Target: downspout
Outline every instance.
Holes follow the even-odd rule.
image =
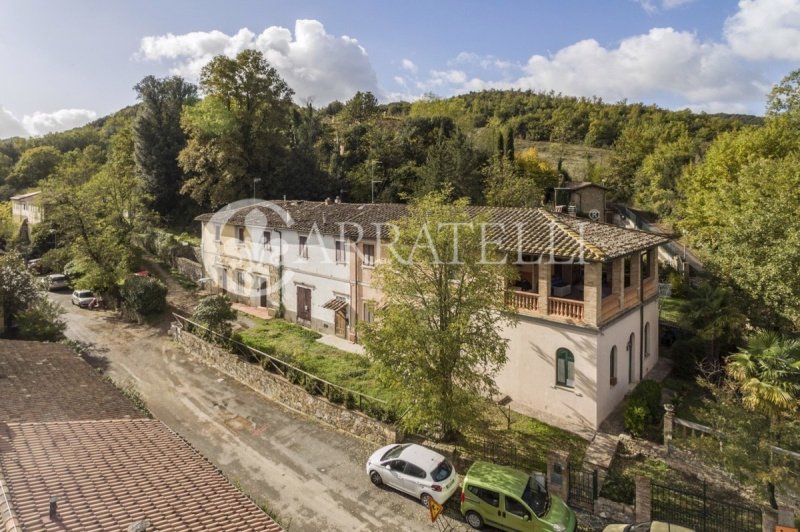
[[[278,280],[279,284],[279,303],[278,308],[276,314],[277,317],[283,318],[284,313],[283,294],[284,287],[283,286],[283,273],[282,252],[283,240],[281,231],[276,229],[275,232],[278,233],[279,237],[278,243],[279,247]]]
[[[356,249],[356,253],[354,253],[353,263],[355,271],[355,285],[354,289],[355,303],[353,306],[354,322],[353,327],[354,343],[358,343],[358,331],[359,315],[358,310],[360,305],[359,288],[359,278],[360,264],[358,260],[359,255],[357,251],[357,243],[353,243],[354,249]]]
[[[640,328],[639,341],[640,345],[639,356],[640,361],[639,382],[643,379],[644,346],[644,292],[643,287],[644,279],[642,269],[642,265],[641,254],[639,257],[639,295],[640,317]],[[648,262],[648,268],[649,266],[649,260]]]

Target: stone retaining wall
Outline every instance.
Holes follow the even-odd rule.
[[[175,266],[177,270],[187,277],[196,282],[200,279],[204,277],[203,265],[199,263],[184,257],[177,257]]]
[[[304,388],[292,384],[282,377],[263,370],[260,366],[245,362],[227,350],[207,342],[179,327],[173,326],[173,337],[186,351],[206,364],[228,375],[265,396],[294,410],[317,419],[329,425],[379,445],[396,442],[396,432],[394,428],[371,418],[363,414],[332,403],[325,398],[308,394]]]

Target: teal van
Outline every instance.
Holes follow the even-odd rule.
[[[460,500],[460,510],[468,524],[478,530],[486,524],[502,530],[526,532],[574,532],[576,528],[576,514],[559,497],[550,495],[540,481],[520,471],[511,468],[478,461],[472,465],[464,478]]]

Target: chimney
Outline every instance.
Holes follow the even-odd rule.
[[[330,197],[326,197],[324,202],[326,206],[331,204],[331,199]]]
[[[49,499],[49,516],[50,520],[57,520],[57,506],[58,498],[55,496],[51,496]]]
[[[146,532],[150,527],[151,523],[146,519],[141,520],[137,521],[130,524],[127,529],[127,532]]]
[[[326,214],[324,213],[322,213],[322,221],[323,227],[326,223]]]
[[[334,202],[337,204],[341,203],[341,201],[340,196],[336,196]]]

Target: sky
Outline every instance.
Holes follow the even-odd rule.
[[[654,103],[666,108],[713,112],[763,114],[765,98],[773,84],[800,65],[800,0],[413,0],[211,1],[197,0],[142,0],[49,2],[42,0],[0,0],[0,138],[16,135],[29,136],[72,128],[136,102],[133,86],[146,75],[165,76],[177,74],[195,82],[203,65],[216,54],[234,55],[247,47],[259,49],[295,91],[295,101],[322,106],[333,100],[347,101],[357,90],[372,91],[381,101],[412,100],[431,94],[443,97],[482,89],[529,89],[620,101]]]

